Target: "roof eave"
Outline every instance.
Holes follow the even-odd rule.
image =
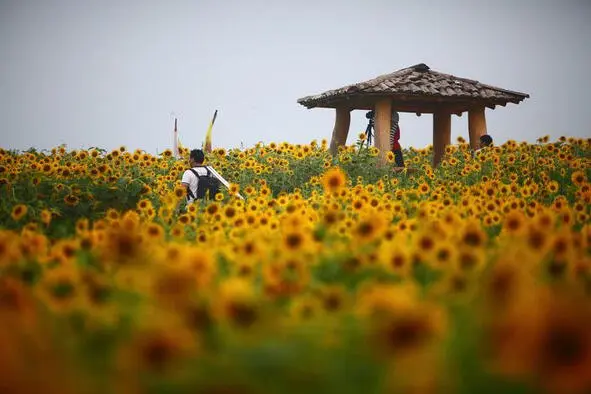
[[[367,105],[360,106],[355,104],[366,100],[370,103],[384,97],[390,97],[394,100],[397,99],[405,101],[408,106],[429,108],[435,106],[449,106],[453,107],[458,105],[467,109],[471,107],[482,106],[493,108],[496,106],[506,106],[507,103],[520,104],[525,98],[529,98],[528,94],[505,98],[487,98],[468,96],[413,95],[405,93],[401,94],[366,93],[358,96],[343,95],[327,97],[310,96],[299,99],[298,103],[308,109],[317,108],[333,108],[350,106],[352,110],[367,108]]]

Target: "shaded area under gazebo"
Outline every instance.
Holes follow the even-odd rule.
[[[460,116],[464,112],[468,112],[469,141],[472,149],[476,149],[480,136],[487,133],[485,114],[485,108],[495,109],[496,106],[504,106],[508,103],[518,104],[530,95],[483,84],[477,81],[435,71],[429,68],[426,64],[421,63],[370,80],[298,99],[298,103],[308,108],[336,108],[336,118],[330,145],[331,152],[335,154],[340,146],[345,145],[350,125],[350,111],[355,110],[375,110],[375,146],[379,149],[381,162],[385,164],[385,155],[390,149],[389,135],[392,111],[416,113],[419,117],[422,113],[433,113],[433,166],[438,165],[451,139],[451,114]]]

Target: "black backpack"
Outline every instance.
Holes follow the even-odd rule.
[[[209,191],[209,199],[213,199],[218,192],[220,185],[220,181],[211,173],[207,167],[202,166],[202,168],[205,168],[207,172],[207,175],[200,175],[192,168],[189,170],[197,177],[199,181],[198,183],[196,199],[205,199]],[[188,192],[192,195],[191,191]]]

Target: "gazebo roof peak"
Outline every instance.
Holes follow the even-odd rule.
[[[493,108],[497,105],[505,106],[509,102],[517,104],[526,98],[529,98],[529,94],[509,90],[481,83],[476,80],[464,78],[439,72],[432,69],[424,63],[420,63],[362,82],[327,91],[316,95],[308,96],[299,99],[298,103],[310,109],[317,107],[331,108],[346,107],[350,109],[372,109],[377,100],[387,97],[392,98],[393,108],[403,112],[435,112],[443,108],[453,113],[460,113],[466,111],[475,106],[485,106]]]

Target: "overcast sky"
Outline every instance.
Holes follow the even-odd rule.
[[[487,1],[359,0],[237,1],[123,0],[0,0],[0,147],[15,149],[46,149],[65,143],[71,150],[96,146],[111,150],[121,145],[154,153],[171,147],[174,117],[178,117],[181,142],[190,147],[200,147],[213,111],[220,110],[213,132],[213,147],[229,148],[254,145],[257,141],[303,143],[330,137],[334,123],[334,109],[307,109],[296,102],[298,98],[362,81],[422,62],[436,70],[527,93],[532,97],[517,105],[513,104],[486,111],[488,130],[498,144],[510,139],[533,141],[542,135],[590,137],[591,4],[590,0],[505,0]],[[424,147],[432,142],[432,116],[402,113],[400,119],[402,146]],[[365,111],[353,111],[348,144],[366,127]],[[452,117],[452,142],[460,135],[467,137],[467,115]]]

